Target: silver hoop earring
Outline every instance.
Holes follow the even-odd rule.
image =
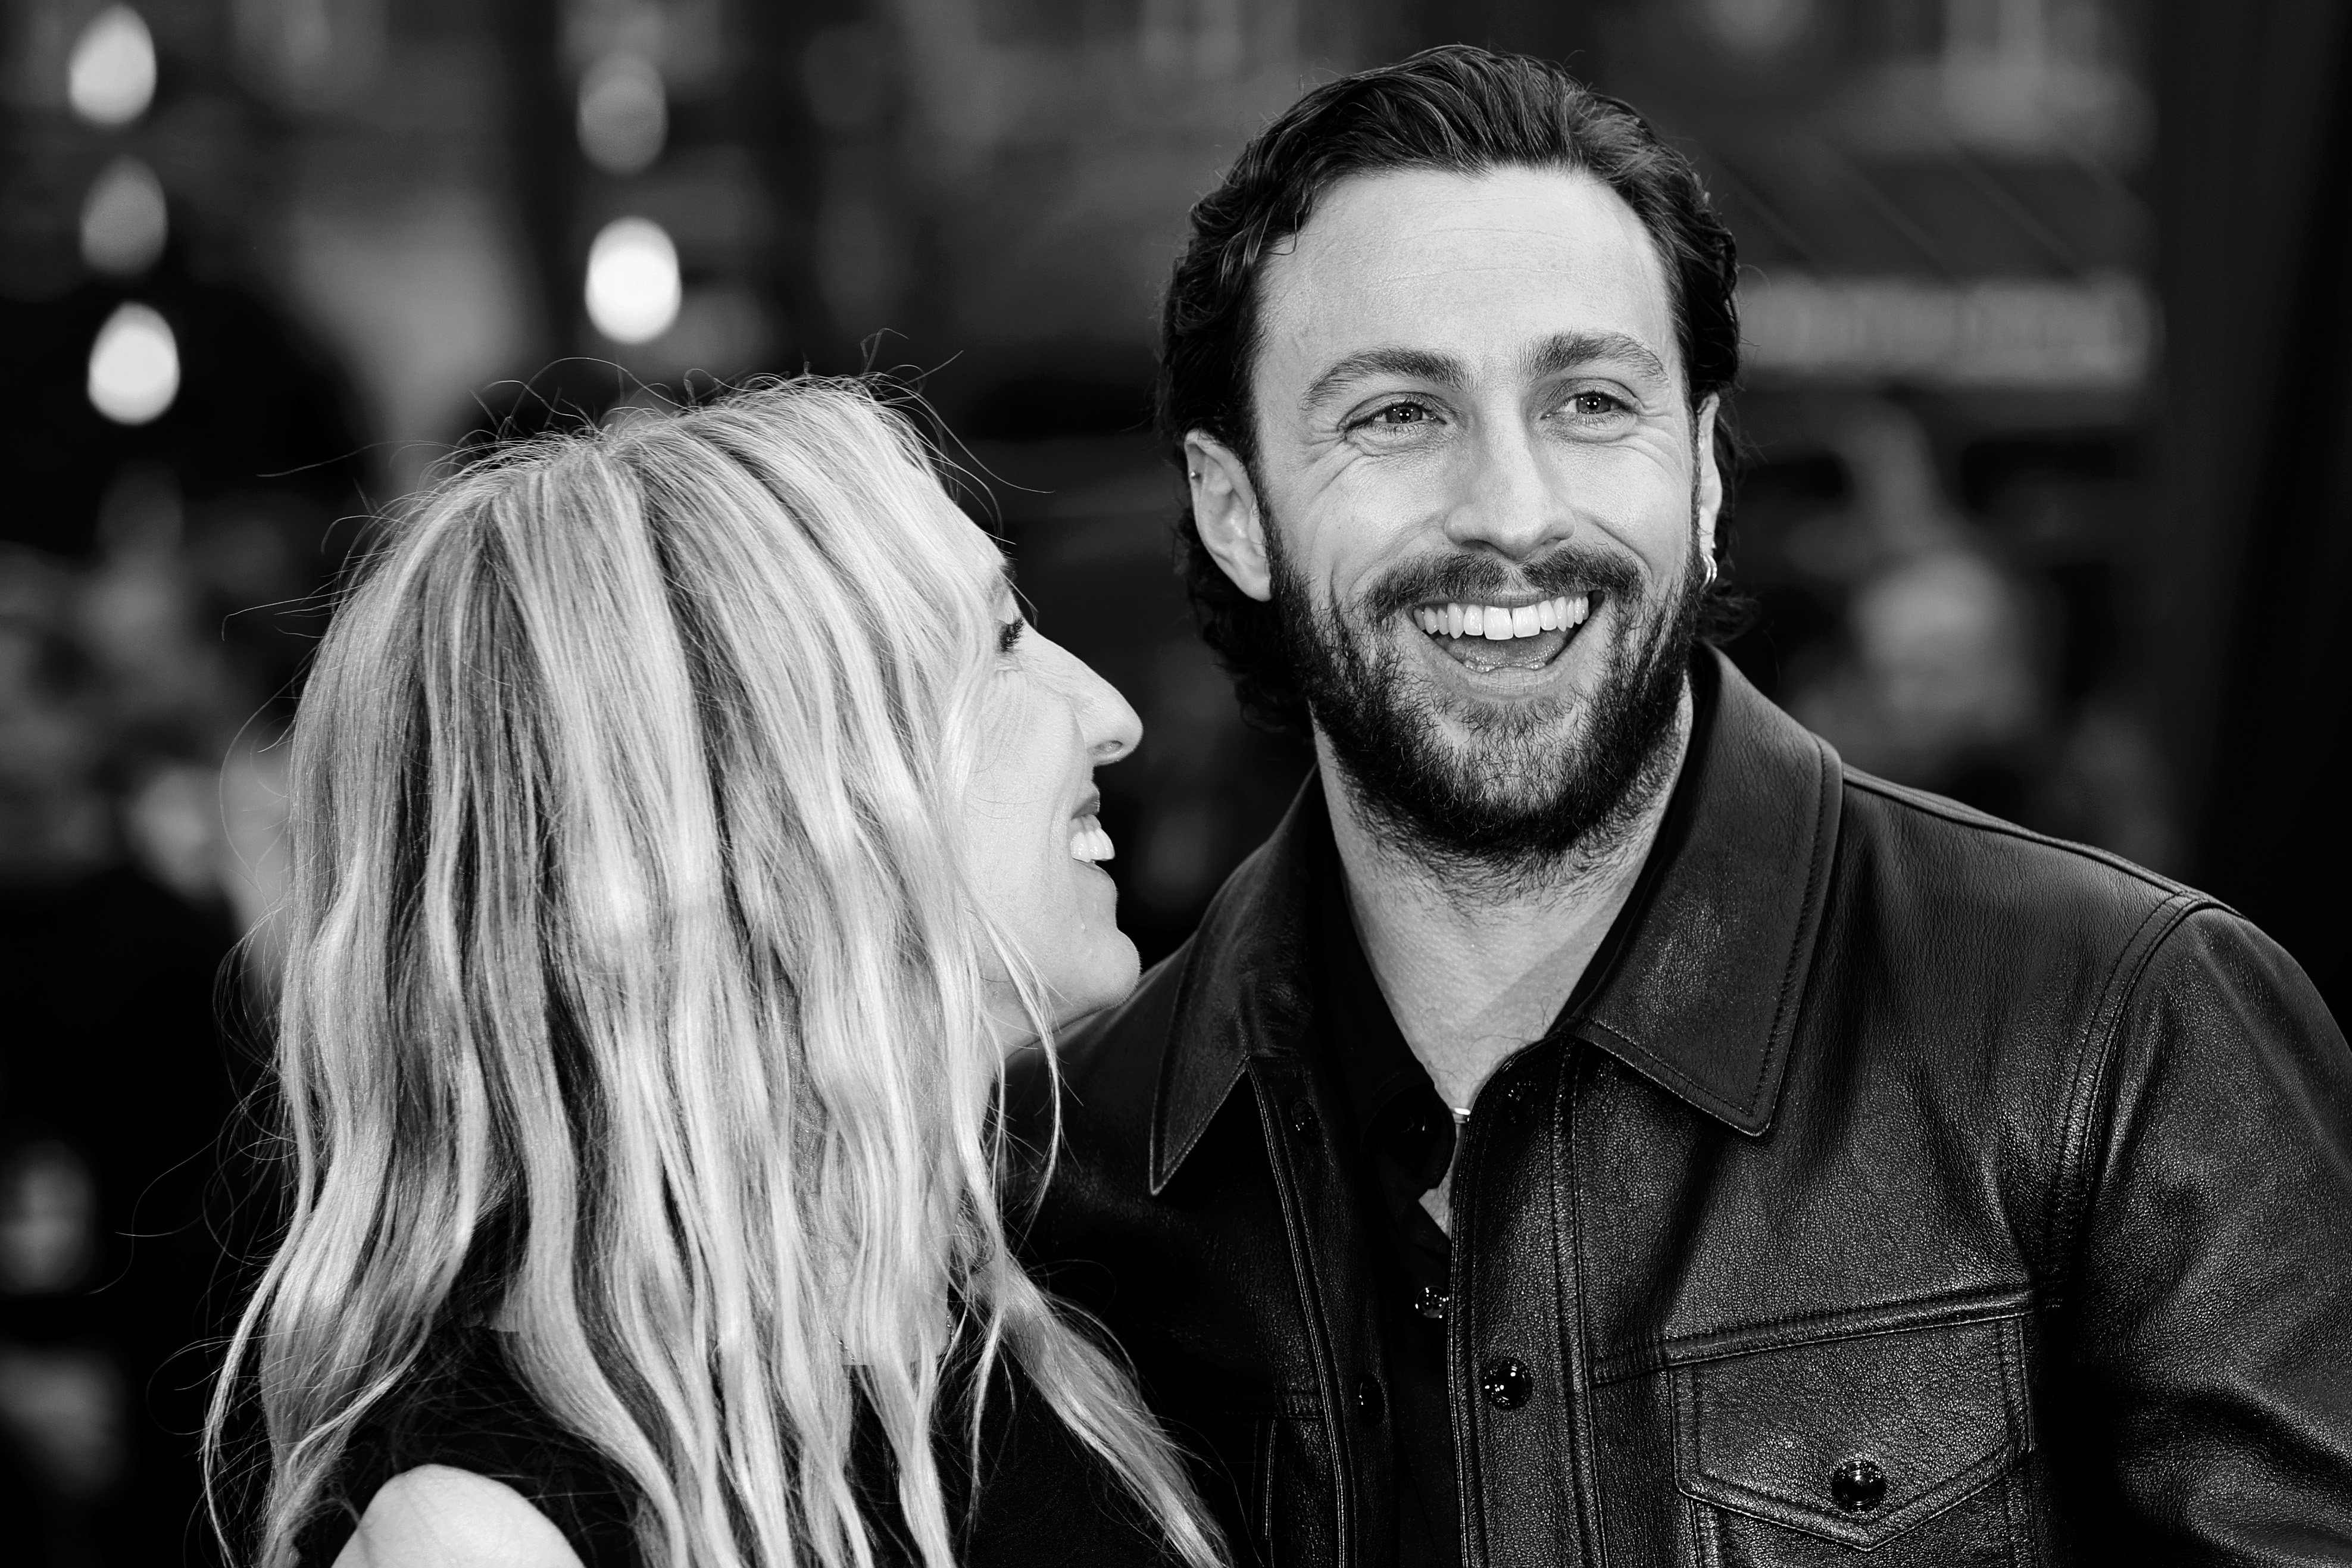
[[[1717,581],[1719,573],[1717,562],[1710,549],[1705,556],[1706,574],[1702,591],[1711,590]]]

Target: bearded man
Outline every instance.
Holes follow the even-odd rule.
[[[2315,1563],[2352,1561],[2352,1052],[2295,963],[2228,909],[2137,868],[1860,774],[1764,700],[1709,646],[1724,489],[1717,430],[1738,359],[1733,247],[1689,164],[1630,110],[1542,63],[1454,47],[1318,88],[1255,140],[1194,214],[1164,311],[1161,425],[1186,473],[1185,563],[1206,632],[1253,710],[1309,728],[1318,763],[1286,822],[1221,891],[1195,936],[1119,1008],[1012,1074],[1011,1125],[1045,1172],[1025,1257],[1116,1336],[1223,1510],[1239,1555],[1277,1564],[1809,1563]]]

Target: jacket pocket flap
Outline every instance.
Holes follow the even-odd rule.
[[[1958,1504],[2005,1472],[2031,1449],[2020,1320],[2012,1318],[1835,1339],[1738,1354],[1677,1367],[1673,1373],[1680,1489],[1694,1499],[1850,1547],[1869,1549]]]

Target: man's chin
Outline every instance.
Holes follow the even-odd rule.
[[[1602,851],[1629,811],[1648,798],[1661,744],[1675,731],[1696,601],[1689,590],[1674,608],[1653,609],[1614,594],[1547,658],[1533,638],[1523,665],[1457,645],[1449,647],[1405,615],[1354,623],[1284,579],[1276,596],[1285,636],[1317,726],[1348,791],[1371,826],[1395,847],[1470,880],[1548,879],[1565,859]]]

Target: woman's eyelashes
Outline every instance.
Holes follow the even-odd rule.
[[[1011,654],[1025,628],[1025,618],[1017,616],[1000,624],[999,634],[999,648],[1001,653]]]

